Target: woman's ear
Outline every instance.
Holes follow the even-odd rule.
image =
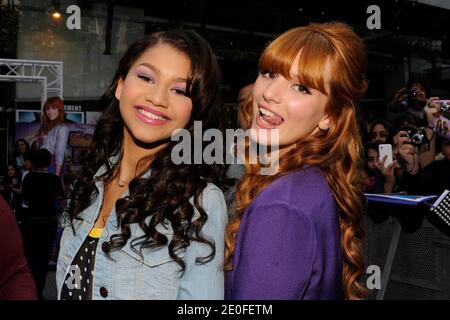
[[[122,93],[123,87],[124,82],[122,78],[120,78],[117,85],[115,92],[115,96],[117,100],[120,100],[120,97]]]
[[[325,131],[329,130],[331,123],[328,117],[329,116],[324,116],[319,122],[318,127],[319,125],[319,129],[322,129],[320,130]]]

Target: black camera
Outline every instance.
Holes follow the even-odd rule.
[[[411,140],[411,144],[415,145],[415,146],[419,147],[422,145],[429,143],[429,140],[427,136],[426,128],[422,127],[418,128],[406,128],[401,130],[407,132],[401,136],[404,137],[409,137]]]
[[[419,110],[424,106],[415,98],[419,93],[420,92],[416,89],[412,89],[405,92],[401,101],[396,104],[391,106],[391,110],[394,112],[401,112],[412,109],[415,110]]]
[[[450,100],[435,100],[434,103],[438,103],[440,106],[440,110],[443,112],[450,112]]]
[[[428,106],[432,108],[438,105],[440,106],[440,110],[442,114],[442,116],[449,120],[450,120],[450,100],[435,99],[430,102],[432,103]]]
[[[417,96],[419,92],[415,89],[412,89],[408,91],[407,92],[403,97],[405,98],[400,102],[401,109],[405,109],[403,110],[410,109],[419,109],[423,106],[422,105],[418,103],[413,101],[413,99]]]

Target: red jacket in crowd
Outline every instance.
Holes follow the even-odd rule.
[[[37,295],[33,277],[28,267],[23,248],[23,243],[20,231],[14,215],[11,210],[6,201],[0,195],[0,300],[8,300],[12,299],[19,300],[32,300],[37,299]]]

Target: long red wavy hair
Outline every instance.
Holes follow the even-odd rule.
[[[232,270],[232,257],[235,247],[235,241],[241,219],[246,209],[259,193],[275,179],[283,175],[309,165],[321,167],[337,203],[344,260],[342,279],[344,295],[348,299],[361,299],[366,295],[367,291],[358,280],[364,271],[364,262],[362,250],[363,229],[361,223],[364,199],[360,187],[361,167],[363,156],[361,138],[357,117],[357,103],[363,96],[367,88],[367,83],[364,77],[366,62],[366,55],[364,43],[347,24],[336,22],[330,23],[314,24],[289,30],[270,43],[261,56],[259,63],[260,70],[268,70],[289,79],[292,63],[301,50],[298,66],[299,74],[299,82],[320,91],[330,97],[325,112],[331,123],[328,131],[320,130],[297,142],[295,147],[280,156],[278,173],[271,176],[258,174],[262,164],[246,164],[246,174],[237,187],[236,212],[234,217],[227,228],[226,239],[225,270]],[[244,108],[243,118],[250,123],[252,118],[252,104],[250,100]],[[330,68],[329,76],[326,80],[324,69],[327,64]],[[325,91],[328,83],[329,92]]]
[[[41,122],[41,126],[36,135],[36,136],[45,135],[50,131],[57,125],[64,122],[65,116],[64,104],[63,100],[59,97],[55,96],[56,97],[51,97],[46,100],[43,107],[42,111]],[[58,109],[59,113],[58,117],[53,121],[48,117],[46,111],[51,108],[55,108]]]

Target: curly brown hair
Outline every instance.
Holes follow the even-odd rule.
[[[215,246],[213,242],[203,237],[201,231],[208,218],[201,204],[201,194],[209,182],[220,186],[224,167],[220,164],[194,164],[193,158],[190,163],[174,164],[171,158],[172,149],[177,145],[178,141],[168,141],[166,146],[155,155],[153,160],[143,173],[151,170],[150,177],[137,176],[129,184],[129,197],[117,200],[115,207],[121,232],[111,236],[107,252],[120,249],[128,242],[131,236],[130,224],[135,223],[144,231],[143,237],[131,239],[132,249],[142,257],[141,249],[159,247],[167,244],[170,256],[185,270],[185,264],[177,253],[184,250],[193,240],[209,245],[212,253],[206,257],[197,257],[197,262],[202,263],[210,261],[215,256]],[[146,50],[160,43],[168,44],[188,56],[191,63],[190,72],[187,82],[187,96],[191,98],[193,107],[191,116],[186,128],[193,137],[194,121],[202,121],[203,129],[216,128],[223,130],[226,116],[220,98],[220,85],[221,79],[219,66],[210,46],[206,40],[195,32],[187,30],[172,30],[149,35],[131,45],[120,61],[119,66],[113,81],[100,100],[100,104],[106,107],[96,126],[91,147],[84,157],[81,177],[75,182],[68,209],[71,220],[78,219],[81,212],[90,205],[99,194],[95,186],[94,176],[101,166],[105,166],[106,172],[98,178],[107,183],[113,179],[118,172],[117,166],[109,163],[110,156],[118,156],[120,160],[123,144],[124,121],[119,110],[119,101],[114,97],[119,80],[125,78],[131,66]],[[173,230],[173,236],[170,242],[166,236],[157,231],[156,225],[169,223]],[[194,219],[194,208],[189,200],[194,196],[194,205],[200,215],[198,219]]]

